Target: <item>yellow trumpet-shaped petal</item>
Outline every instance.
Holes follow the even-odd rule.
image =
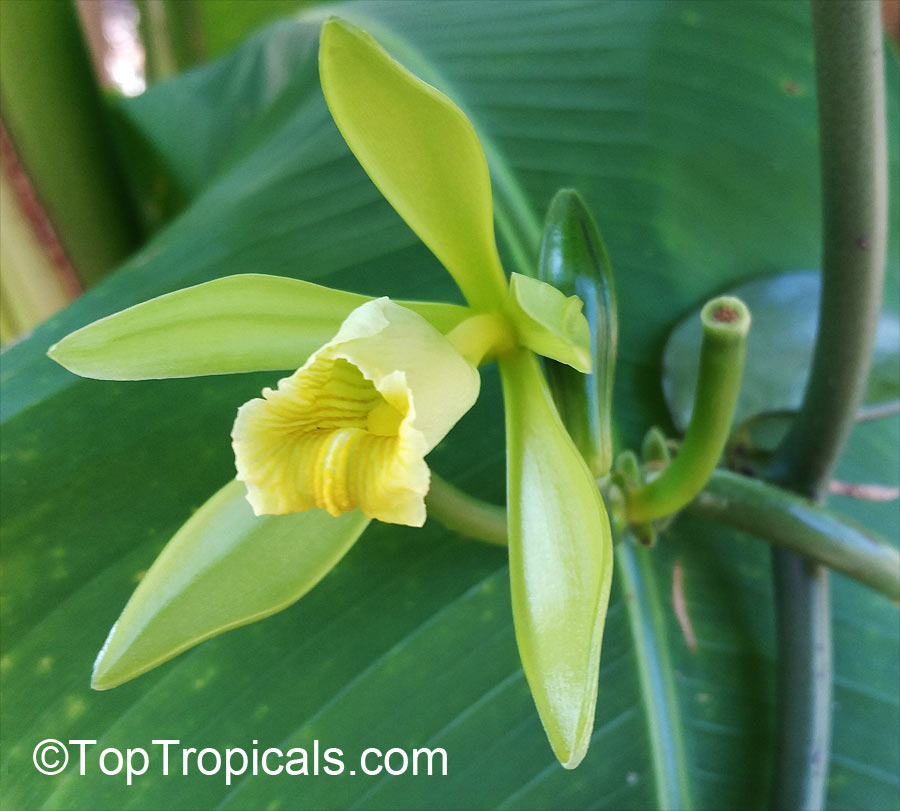
[[[239,409],[232,435],[239,481],[246,483],[248,499],[257,515],[290,513],[317,507],[335,516],[359,508],[365,515],[387,522],[419,526],[425,522],[424,498],[431,478],[424,457],[476,401],[480,380],[477,370],[432,326],[420,316],[384,297],[361,305],[346,318],[335,338],[320,349],[296,372]]]

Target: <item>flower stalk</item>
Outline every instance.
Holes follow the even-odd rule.
[[[473,539],[506,547],[508,534],[506,508],[501,506],[492,504],[470,495],[432,472],[430,489],[425,499],[425,503],[429,518],[435,519],[448,529]]]
[[[684,440],[674,461],[655,478],[627,493],[627,513],[630,522],[641,523],[671,515],[685,506],[700,492],[718,463],[728,438],[740,388],[746,347],[746,338],[750,325],[750,315],[745,305],[735,297],[719,297],[707,303],[701,313],[704,331],[694,409]]]
[[[900,602],[900,552],[885,540],[867,529],[802,497],[768,483],[719,468],[714,471],[702,491],[685,509],[692,514],[753,534],[778,549],[794,552],[844,575],[884,595],[895,602]],[[432,473],[432,488],[425,500],[429,515],[450,529],[473,539],[501,545],[506,543],[506,512],[504,508],[483,501],[466,493]],[[627,476],[626,467],[632,467],[637,477],[637,460],[632,451],[621,453],[617,465],[617,476]],[[615,512],[613,499],[608,491],[604,496],[612,517]]]

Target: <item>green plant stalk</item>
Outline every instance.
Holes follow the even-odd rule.
[[[833,682],[830,596],[827,569],[804,555],[776,548],[772,555],[778,656],[777,675],[777,724],[775,741],[771,807],[775,809],[789,808],[817,811],[824,808],[831,735]]]
[[[753,534],[777,548],[793,552],[847,576],[895,601],[900,601],[900,552],[886,541],[842,516],[830,512],[808,500],[767,483],[724,470],[715,470],[704,489],[686,509],[697,515]],[[460,490],[432,472],[431,490],[426,498],[428,515],[450,529],[477,540],[500,545],[506,545],[506,512],[503,507],[487,503]]]
[[[164,0],[166,26],[177,69],[181,72],[203,63],[207,57],[201,5],[199,0]]]
[[[689,503],[703,488],[721,457],[728,438],[740,388],[746,347],[746,338],[750,323],[750,315],[743,303],[732,297],[720,297],[707,302],[701,313],[704,330],[694,408],[685,438],[675,459],[657,478],[627,493],[627,513],[629,522],[638,523],[650,521],[675,513]]]
[[[98,281],[136,247],[139,235],[136,216],[123,179],[117,172],[112,141],[106,127],[106,114],[80,30],[74,3],[43,0],[32,2],[0,2],[0,109],[4,125],[41,202],[42,212],[48,218],[81,282],[89,286]]]
[[[685,726],[676,689],[675,667],[671,660],[667,614],[670,610],[661,600],[652,550],[631,543],[617,544],[615,553],[616,571],[634,641],[634,656],[642,691],[647,698],[649,711],[646,716],[650,751],[649,765],[653,772],[656,791],[656,807],[670,811],[694,808],[690,791],[691,779],[686,756],[684,734]]]
[[[818,100],[823,203],[823,282],[818,333],[810,377],[799,414],[785,440],[775,452],[766,478],[812,499],[821,499],[849,434],[864,393],[881,302],[886,243],[887,177],[882,42],[878,4],[847,0],[813,0],[812,9]],[[818,809],[824,806],[831,731],[831,624],[826,571],[782,550],[773,555],[779,654],[778,690],[779,704],[772,802],[774,808]]]
[[[478,540],[497,545],[505,546],[507,542],[507,522],[506,509],[501,506],[493,505],[471,496],[448,482],[432,471],[430,488],[425,500],[428,517],[435,519],[448,529]]]
[[[887,165],[881,32],[877,5],[849,0],[815,0],[812,5],[816,52],[823,193],[823,280],[820,305],[820,327],[803,405],[787,437],[777,451],[768,471],[768,478],[814,499],[822,496],[855,421],[864,394],[881,305],[886,249],[887,211]]]
[[[781,548],[812,558],[818,563],[854,579],[884,594],[895,602],[900,602],[900,552],[882,539],[844,518],[833,514],[801,497],[761,481],[723,470],[714,471],[703,492],[687,507],[694,514],[756,535]]]

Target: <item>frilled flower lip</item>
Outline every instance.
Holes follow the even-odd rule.
[[[300,369],[240,408],[232,432],[238,479],[247,486],[247,497],[256,514],[282,514],[320,507],[335,516],[358,508],[370,518],[419,527],[426,521],[424,500],[431,478],[424,458],[473,404],[479,391],[479,374],[436,329],[415,313],[383,297],[361,305],[346,318],[334,339],[315,352]]]

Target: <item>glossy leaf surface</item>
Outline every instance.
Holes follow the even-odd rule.
[[[313,352],[334,336],[345,317],[370,298],[293,279],[257,274],[230,276],[178,291],[147,301],[88,325],[63,338],[48,351],[49,356],[74,373],[87,377],[112,380],[151,379],[299,368]],[[467,309],[446,303],[403,303],[421,314],[442,332],[449,331],[467,315]]]
[[[774,720],[774,655],[769,550],[750,536],[682,517],[653,550],[619,550],[604,638],[593,741],[584,763],[572,773],[561,769],[547,743],[515,650],[505,550],[467,541],[428,522],[422,531],[373,524],[329,576],[295,605],[261,622],[221,635],[114,691],[90,691],[90,667],[113,621],[167,540],[234,472],[228,437],[237,407],[278,378],[272,374],[129,383],[78,380],[44,356],[51,343],[86,323],[162,293],[234,273],[285,274],[370,296],[459,301],[451,279],[373,186],[338,135],[319,91],[316,62],[321,15],[280,22],[219,63],[184,76],[126,104],[127,115],[193,199],[188,209],[118,273],[2,358],[3,524],[2,804],[6,808],[287,808],[528,809],[767,808]],[[601,228],[615,267],[621,321],[616,386],[616,432],[624,446],[638,447],[649,425],[669,423],[660,385],[661,351],[672,326],[714,294],[778,268],[813,267],[819,257],[816,124],[807,6],[782,2],[469,3],[353,3],[340,8],[396,51],[383,32],[409,47],[407,65],[451,95],[475,124],[491,165],[504,265],[523,274],[537,260],[541,218],[560,186],[578,188]],[[897,808],[899,611],[884,598],[834,576],[835,718],[828,807],[846,809]],[[257,777],[225,785],[223,776],[165,777],[155,767],[130,787],[96,770],[45,778],[35,773],[30,752],[42,738],[97,738],[99,747],[144,745],[161,734],[190,746],[336,744],[351,764],[367,746],[445,746],[449,755],[448,776]],[[427,459],[432,468],[469,492],[503,504],[504,442],[499,384],[488,366],[477,405]],[[898,486],[897,418],[859,425],[837,475],[841,480]],[[896,505],[834,497],[828,506],[895,540],[900,535]],[[697,646],[689,649],[672,605],[676,570]],[[897,66],[887,66],[892,149],[897,145]],[[890,247],[886,306],[897,307],[898,242]],[[891,156],[892,210],[898,210],[896,149]]]
[[[139,675],[216,634],[255,621],[286,608],[314,587],[348,551],[370,521],[358,512],[348,513],[336,519],[321,510],[256,518],[247,500],[244,484],[234,480],[219,491],[182,526],[146,573],[113,627],[95,663],[92,686],[107,690]]]
[[[521,350],[500,360],[506,414],[509,559],[513,615],[521,661],[547,734],[561,764],[574,769],[584,758],[593,730],[601,645],[612,576],[612,539],[607,515],[594,479],[559,418],[534,354]]]

